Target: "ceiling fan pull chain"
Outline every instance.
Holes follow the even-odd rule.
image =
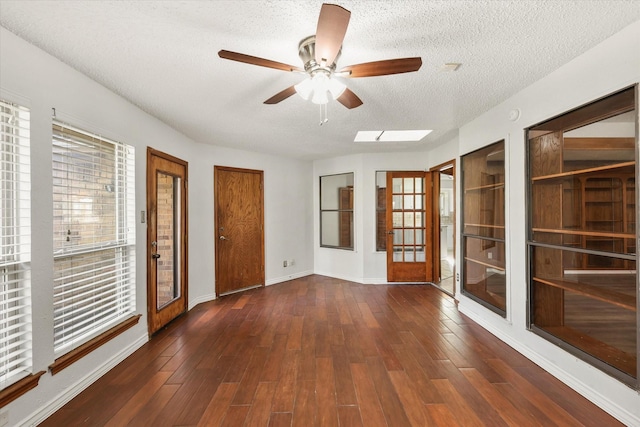
[[[326,123],[328,122],[328,113],[327,115],[328,104],[319,104],[320,108],[320,121],[319,125],[321,126]]]

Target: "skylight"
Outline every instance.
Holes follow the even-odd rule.
[[[421,140],[433,130],[400,130],[390,131],[378,130],[376,131],[360,131],[359,130],[353,142],[416,142]]]

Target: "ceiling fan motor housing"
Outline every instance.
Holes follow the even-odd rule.
[[[317,64],[315,57],[315,46],[316,36],[312,35],[301,40],[299,44],[299,56],[303,62],[305,71],[312,77],[320,70],[328,75],[332,75],[336,68],[336,64],[341,54],[341,48],[332,64]]]

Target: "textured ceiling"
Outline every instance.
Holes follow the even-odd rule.
[[[303,80],[301,75],[219,59],[217,51],[224,49],[302,66],[297,54],[298,41],[314,33],[322,1],[16,1],[0,0],[0,25],[46,51],[198,142],[307,159],[366,152],[419,151],[450,138],[457,128],[640,18],[640,1],[343,1],[339,4],[352,12],[338,68],[352,64],[401,57],[422,56],[424,66],[416,73],[346,80],[348,85],[365,103],[350,111],[337,103],[328,104],[329,123],[319,127],[319,107],[295,95],[276,105],[263,105],[263,101],[285,88]],[[419,143],[353,143],[357,130],[426,129],[435,130]],[[463,63],[457,72],[444,72],[441,67],[448,62]]]

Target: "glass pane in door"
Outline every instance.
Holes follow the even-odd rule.
[[[422,244],[422,237],[424,232],[423,217],[424,208],[422,201],[423,197],[422,192],[424,178],[418,177],[393,178],[393,205],[394,249],[393,258],[394,262],[408,262],[412,263],[425,261],[424,254],[424,247],[418,246]]]
[[[179,248],[181,235],[180,228],[180,191],[181,185],[180,178],[160,172],[157,172],[157,238],[154,252],[159,256],[156,263],[157,269],[157,309],[161,308],[180,297],[180,264],[180,260],[175,249]]]

